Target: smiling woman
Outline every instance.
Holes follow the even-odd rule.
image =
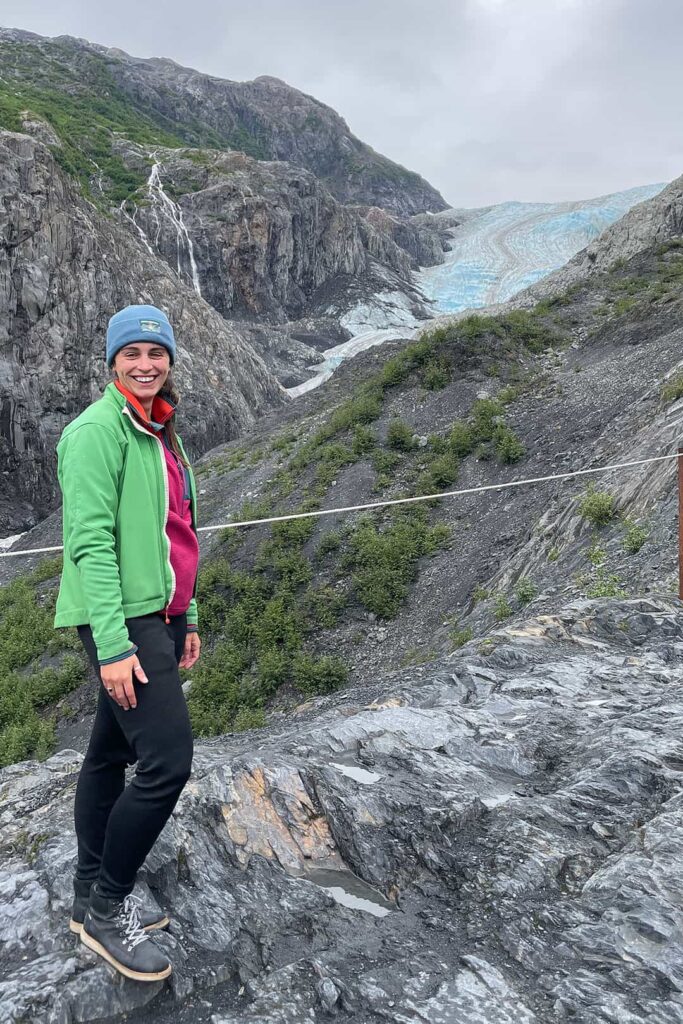
[[[196,526],[196,489],[192,469],[172,423],[178,399],[171,377],[176,348],[172,327],[164,313],[153,306],[128,306],[110,319],[105,356],[114,376],[102,395],[64,429],[57,448],[59,481],[63,494],[64,560],[54,626],[75,626],[101,683],[89,747],[79,775],[74,807],[78,852],[70,928],[123,975],[142,981],[157,981],[171,974],[171,962],[148,938],[145,930],[167,926],[167,917],[141,911],[132,892],[139,869],[169,817],[190,774],[193,751],[192,730],[178,669],[192,667],[200,655],[196,598],[199,551]],[[125,765],[138,762],[134,779],[125,787]]]

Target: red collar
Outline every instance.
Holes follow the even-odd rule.
[[[153,400],[151,418],[147,416],[144,408],[136,397],[116,379],[114,382],[116,388],[126,399],[128,403],[133,409],[142,423],[149,429],[153,431],[152,421],[158,424],[162,425],[173,416],[176,406],[171,402],[163,398],[156,394]]]

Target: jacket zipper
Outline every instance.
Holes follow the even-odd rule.
[[[162,441],[159,437],[137,423],[134,417],[126,405],[122,408],[122,412],[128,415],[134,427],[140,432],[153,438],[157,442],[162,464],[162,476],[164,487],[164,517],[162,531],[167,550],[166,560],[171,572],[172,583],[171,592],[164,609],[165,620],[166,624],[170,623],[168,610],[176,589],[176,577],[170,559],[170,545],[166,533],[166,528],[169,511],[169,499],[167,470]],[[165,592],[165,579],[162,579],[162,587]],[[160,540],[160,551],[162,551],[161,544]]]

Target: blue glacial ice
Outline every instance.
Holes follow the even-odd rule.
[[[465,221],[450,231],[452,249],[443,264],[420,269],[416,282],[425,295],[435,302],[440,313],[449,313],[506,301],[515,294],[560,267],[636,204],[650,198],[662,190],[665,182],[636,188],[587,201],[556,203],[531,203],[509,202],[486,209],[477,216],[477,211],[462,211]]]
[[[664,188],[666,182],[639,187],[589,200],[558,203],[533,203],[509,202],[484,209],[446,211],[462,218],[461,223],[449,232],[451,248],[442,264],[419,269],[415,281],[435,316],[502,302],[560,267],[636,204],[652,197]],[[312,377],[287,391],[294,398],[318,386],[328,379],[343,360],[363,350],[392,339],[413,337],[419,324],[412,313],[409,299],[394,287],[358,304],[340,319],[341,325],[353,333],[350,339],[323,352],[321,363],[311,367]]]

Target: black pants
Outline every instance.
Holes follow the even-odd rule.
[[[131,641],[138,645],[137,656],[150,682],[144,684],[132,675],[138,707],[124,710],[106,691],[102,684],[96,649],[89,624],[76,627],[99,680],[98,705],[87,753],[81,768],[75,795],[74,817],[78,846],[77,878],[95,881],[105,897],[121,899],[133,889],[137,872],[168,819],[191,772],[193,737],[186,703],[177,666],[184,649],[187,615],[172,616],[168,626],[158,612],[125,620]],[[125,787],[125,766],[138,762],[133,780]]]

